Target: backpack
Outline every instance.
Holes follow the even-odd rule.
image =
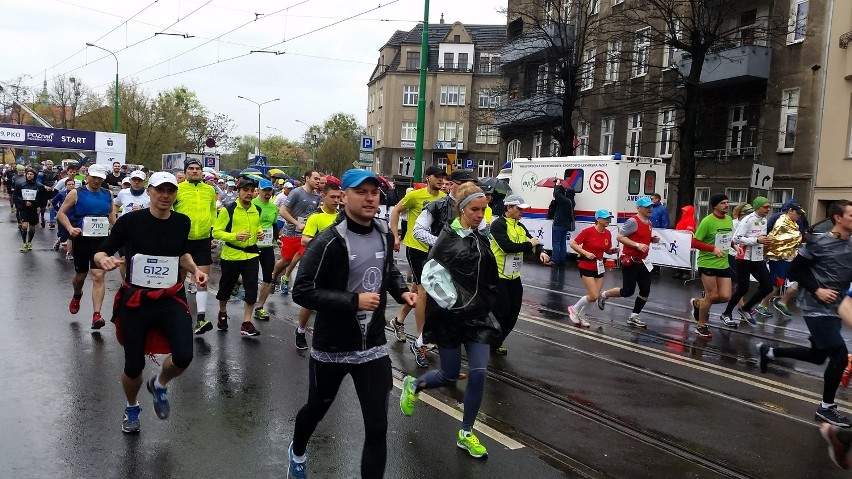
[[[225,228],[225,231],[230,233],[232,231],[233,221],[233,215],[235,210],[237,206],[237,201],[226,206],[225,208],[229,216],[229,220]],[[243,247],[233,244],[229,242],[225,242],[225,245],[238,250],[248,253],[259,253],[259,250],[256,244],[248,247]],[[259,215],[263,214],[262,213],[262,208],[254,203],[253,205],[257,210]]]

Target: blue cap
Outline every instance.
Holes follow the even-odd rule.
[[[357,169],[348,169],[343,175],[341,181],[341,189],[344,190],[351,188],[357,187],[366,180],[372,180],[376,186],[380,186],[380,182],[375,174],[369,170]]]
[[[652,203],[651,199],[648,197],[641,197],[636,201],[636,205],[640,207],[649,207],[653,204]]]
[[[608,210],[604,209],[600,209],[595,212],[595,217],[596,219],[600,218],[601,219],[612,218],[613,214]]]
[[[259,183],[259,189],[263,190],[266,189],[272,189],[273,187],[272,182],[268,180],[264,179],[262,179]]]

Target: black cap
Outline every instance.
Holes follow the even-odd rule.
[[[722,201],[729,200],[728,196],[722,193],[717,193],[712,195],[709,199],[709,203],[711,208],[715,208],[718,204],[722,202]]]
[[[258,182],[252,179],[248,178],[242,178],[238,184],[237,183],[236,189],[241,189],[247,186],[258,187]]]
[[[424,173],[424,176],[442,176],[446,177],[447,175],[445,170],[438,166],[433,165],[428,167],[427,167]]]
[[[195,158],[187,158],[184,162],[184,171],[186,171],[187,170],[189,165],[193,164],[197,164],[198,166],[203,168],[201,161]]]
[[[455,169],[449,177],[450,180],[456,182],[475,181],[472,170],[460,169]]]

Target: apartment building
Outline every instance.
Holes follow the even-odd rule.
[[[505,41],[505,25],[464,25],[460,23],[445,24],[442,17],[441,23],[428,25],[429,41],[426,89],[421,93],[419,86],[422,24],[409,31],[396,31],[380,49],[378,61],[368,83],[367,134],[375,137],[375,157],[373,170],[382,175],[401,174],[412,177],[417,123],[417,106],[421,94],[425,95],[426,105],[423,166],[436,165],[446,168],[451,157],[455,158],[457,167],[464,160],[471,159],[480,178],[494,176],[499,170],[499,136],[494,123],[494,112],[501,98],[496,88],[500,83],[500,49]]]
[[[679,129],[683,115],[683,78],[691,72],[692,58],[672,45],[671,38],[683,39],[690,17],[658,15],[642,0],[508,0],[507,41],[502,56],[509,96],[497,113],[497,123],[504,146],[499,153],[505,161],[520,156],[556,156],[560,146],[547,133],[558,130],[564,106],[552,98],[564,99],[566,77],[575,80],[576,103],[572,117],[574,154],[623,154],[666,158],[669,205],[677,204],[680,157],[683,153]],[[823,112],[832,105],[823,105],[827,69],[825,47],[832,2],[809,0],[717,0],[726,13],[717,38],[702,62],[697,109],[698,127],[693,150],[696,159],[694,201],[698,216],[707,214],[710,194],[725,192],[735,204],[762,194],[769,197],[775,209],[792,197],[809,206],[815,193],[815,174],[820,156],[819,129]],[[773,185],[768,191],[749,187],[754,163],[774,167]],[[573,61],[575,77],[558,74],[558,61]]]

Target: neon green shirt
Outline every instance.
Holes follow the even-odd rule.
[[[425,252],[429,252],[429,247],[415,238],[414,239],[413,231],[416,221],[425,206],[430,202],[447,195],[440,191],[434,196],[429,193],[427,188],[421,188],[410,192],[399,202],[406,207],[409,213],[408,217],[406,234],[403,243],[405,246]]]
[[[724,253],[719,259],[711,252],[703,251],[699,251],[697,264],[699,268],[718,269],[726,269],[729,267],[728,254],[733,231],[733,222],[731,217],[726,215],[721,219],[712,213],[701,220],[694,234],[694,238],[699,241],[709,245],[713,245]]]
[[[316,236],[320,232],[332,225],[338,216],[338,212],[331,213],[327,213],[321,210],[309,216],[305,224],[305,228],[302,232],[303,236],[308,236],[312,238]]]

